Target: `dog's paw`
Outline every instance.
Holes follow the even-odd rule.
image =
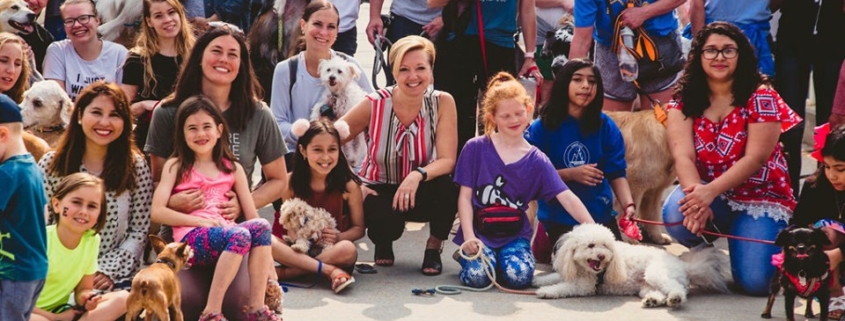
[[[541,299],[556,299],[561,297],[561,295],[551,287],[540,287],[536,292],[537,297]]]
[[[642,300],[642,307],[647,308],[653,308],[667,305],[666,296],[661,293],[657,291],[651,291],[644,296]]]
[[[302,253],[307,253],[309,249],[309,246],[305,244],[297,243],[296,243],[291,246],[291,247],[295,252]]]
[[[761,316],[761,318],[768,319],[770,319],[772,315],[770,314],[772,313],[762,313]]]
[[[667,245],[671,243],[672,242],[672,238],[668,235],[664,233],[654,233],[648,235],[648,240],[653,243],[655,244],[662,245]]]
[[[669,307],[673,307],[674,308],[679,306],[684,302],[686,301],[686,295],[682,293],[670,293],[666,299],[666,303]]]

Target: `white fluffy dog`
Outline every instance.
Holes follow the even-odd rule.
[[[331,114],[334,118],[328,117],[333,121],[340,118],[356,105],[366,98],[366,94],[360,87],[356,81],[360,76],[354,64],[339,56],[335,57],[329,60],[322,60],[319,66],[319,72],[321,81],[328,91],[313,107],[310,119],[314,120]],[[360,134],[341,147],[352,168],[359,168],[366,153],[366,144],[364,135]]]
[[[287,235],[284,236],[285,242],[292,243],[291,248],[296,251],[302,253],[308,253],[312,241],[317,241],[321,240],[322,231],[327,228],[336,228],[336,222],[329,212],[322,208],[316,208],[311,206],[304,201],[298,198],[293,198],[286,201],[281,205],[279,222],[287,231]],[[331,248],[332,244],[321,242],[319,244],[323,250]]]
[[[22,110],[23,126],[37,136],[43,138],[51,147],[55,147],[62,132],[70,120],[74,105],[64,89],[59,86],[57,82],[49,80],[45,80],[34,83],[25,93],[23,101],[21,105]]]
[[[661,249],[615,241],[613,234],[605,226],[594,224],[582,224],[562,236],[553,263],[556,272],[534,278],[534,286],[540,286],[536,295],[541,298],[556,298],[601,295],[640,295],[643,307],[655,307],[664,306],[677,307],[686,301],[690,285],[705,290],[728,292],[726,283],[729,273],[729,265],[727,256],[714,247],[701,247],[693,249],[679,258]]]
[[[113,41],[129,46],[134,46],[133,39],[120,39],[122,31],[126,28],[132,29],[132,33],[134,33],[133,25],[141,19],[143,14],[143,1],[139,0],[96,0],[96,10],[100,13],[101,23],[97,31],[102,35],[104,40]]]

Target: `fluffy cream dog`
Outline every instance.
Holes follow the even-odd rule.
[[[672,183],[675,178],[674,161],[669,148],[666,128],[656,117],[653,108],[635,112],[605,112],[617,124],[625,142],[625,157],[627,164],[627,171],[626,176],[630,186],[633,201],[637,206],[637,217],[652,221],[662,221],[662,212],[661,208],[663,193]],[[650,241],[657,244],[667,244],[671,242],[671,238],[663,233],[663,227],[656,225],[647,224],[643,227]],[[619,206],[618,202],[614,202],[615,210],[620,213],[625,213]]]
[[[552,298],[575,297],[598,295],[640,295],[643,307],[655,307],[664,306],[677,307],[687,300],[688,291],[691,286],[706,290],[728,292],[726,283],[729,273],[729,263],[726,255],[714,247],[698,248],[693,249],[679,258],[662,249],[616,241],[610,230],[599,224],[581,224],[558,240],[559,246],[552,264],[556,272],[535,278],[533,284],[540,287],[536,292],[539,298]]]
[[[96,0],[96,9],[100,14],[101,24],[98,28],[98,32],[102,35],[104,40],[116,42],[128,47],[134,46],[134,40],[136,32],[134,25],[142,19],[143,11],[143,0]]]
[[[312,241],[320,241],[322,232],[325,228],[336,228],[336,222],[329,212],[321,208],[316,208],[311,206],[304,201],[298,198],[294,198],[285,201],[281,207],[279,222],[287,231],[287,235],[284,236],[285,241],[292,244],[291,248],[296,251],[302,253],[308,253]],[[321,242],[318,244],[323,250],[331,248],[332,244]]]
[[[313,106],[310,119],[314,120],[323,117],[329,117],[332,122],[340,118],[366,97],[366,93],[362,90],[356,81],[360,77],[357,67],[339,55],[329,60],[322,60],[319,66],[319,73],[321,81],[328,90],[324,96]],[[366,151],[366,144],[364,135],[360,134],[341,147],[352,168],[359,168],[364,158]],[[340,135],[345,139],[346,135]]]
[[[35,135],[43,139],[54,149],[61,135],[69,121],[74,107],[73,103],[63,88],[60,87],[56,82],[49,80],[35,82],[24,94],[24,98],[21,106],[22,110],[23,124],[26,129]]]

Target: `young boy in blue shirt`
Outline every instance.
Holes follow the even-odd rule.
[[[0,181],[2,185],[0,189],[0,321],[27,321],[44,284],[48,266],[46,254],[46,234],[44,210],[47,201],[44,192],[43,177],[33,157],[26,150],[21,136],[23,129],[22,118],[19,106],[6,95],[0,93]]]

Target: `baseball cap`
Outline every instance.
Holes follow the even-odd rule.
[[[6,95],[4,94],[0,94],[0,123],[11,123],[22,122],[22,117],[21,110],[18,104]]]

